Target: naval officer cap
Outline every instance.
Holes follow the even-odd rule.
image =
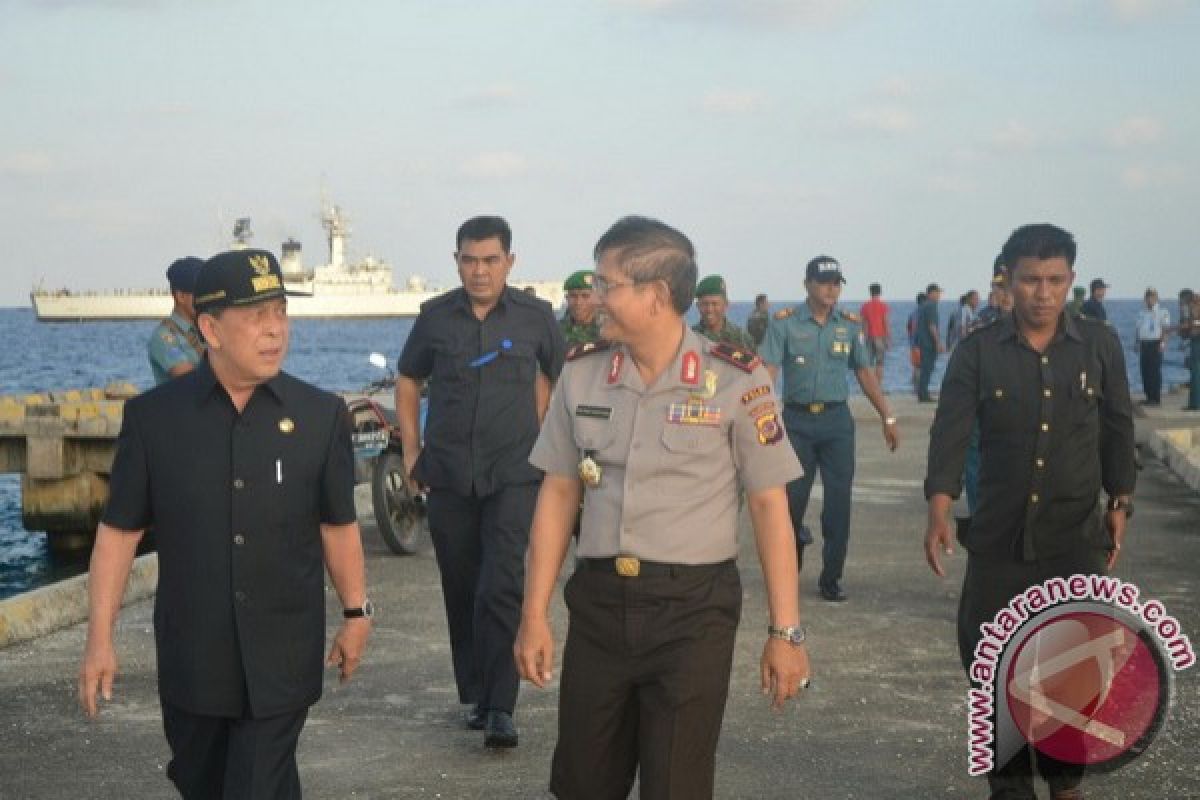
[[[564,291],[579,290],[589,290],[593,289],[593,283],[594,275],[593,271],[587,270],[579,270],[569,275],[564,282],[563,287]]]
[[[194,305],[197,313],[210,312],[230,307],[246,306],[285,296],[285,290],[280,266],[274,255],[266,250],[247,249],[230,251],[216,255],[205,262],[196,279]]]
[[[727,296],[726,284],[723,278],[719,275],[709,275],[700,280],[696,287],[695,294],[696,298],[713,295]]]
[[[822,255],[815,258],[808,262],[806,270],[806,280],[824,283],[840,282],[845,284],[845,279],[842,273],[839,262],[834,258]]]
[[[184,257],[173,262],[166,270],[166,276],[171,290],[187,293],[194,293],[197,277],[204,263],[202,259],[194,257]]]

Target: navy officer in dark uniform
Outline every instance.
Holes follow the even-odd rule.
[[[882,431],[886,444],[893,452],[900,443],[896,418],[891,415],[867,353],[858,316],[837,307],[844,279],[839,262],[829,256],[820,256],[811,260],[806,267],[806,302],[794,308],[779,311],[769,325],[760,355],[774,378],[782,369],[785,406],[783,417],[789,439],[803,467],[804,474],[788,484],[789,506],[801,564],[804,548],[813,539],[803,521],[814,480],[819,469],[825,493],[822,513],[823,565],[818,581],[819,594],[827,601],[840,602],[847,598],[841,584],[848,547],[852,487],[855,465],[855,429],[847,401],[846,369],[853,370],[866,397],[882,418]]]
[[[485,216],[468,219],[457,231],[455,259],[463,286],[424,303],[399,359],[396,402],[407,472],[418,488],[428,488],[428,520],[439,566],[451,640],[453,666],[460,701],[471,706],[465,717],[468,728],[483,731],[487,747],[513,747],[519,742],[513,716],[519,681],[511,652],[523,604],[524,556],[542,472],[527,462],[549,399],[549,387],[561,370],[566,345],[549,303],[505,285],[516,256],[511,250],[511,229],[501,217]],[[429,381],[428,409],[423,447],[418,424],[420,390]]]
[[[79,687],[81,704],[90,716],[97,713],[97,692],[109,700],[118,664],[111,636],[141,533],[152,525],[158,547],[159,579],[154,621],[163,723],[173,756],[166,772],[184,798],[299,798],[301,793],[295,758],[296,745],[309,708],[321,695],[325,629],[324,565],[328,570],[346,616],[326,661],[340,666],[343,681],[353,673],[367,644],[372,608],[366,597],[363,555],[353,500],[354,469],[348,416],[343,401],[280,371],[289,344],[286,300],[279,265],[268,251],[244,250],[219,254],[205,263],[196,281],[195,305],[209,351],[197,369],[127,402],[111,476],[111,495],[99,527],[90,567],[90,617]]]
[[[1026,588],[1054,577],[1107,573],[1115,563],[1122,546],[1136,478],[1132,408],[1121,345],[1111,325],[1066,311],[1066,296],[1074,281],[1075,241],[1069,233],[1051,224],[1026,225],[1014,232],[1002,250],[1014,301],[1013,312],[970,334],[956,349],[947,368],[930,437],[925,493],[929,502],[925,558],[938,577],[946,575],[940,558],[951,551],[953,541],[947,515],[960,490],[964,459],[973,428],[978,427],[980,445],[978,504],[960,538],[968,553],[958,617],[958,641],[963,667],[970,670],[981,627]],[[1059,761],[1026,748],[988,774],[992,798],[1033,798],[1034,765],[1046,780],[1054,800],[1079,798],[1083,766]]]

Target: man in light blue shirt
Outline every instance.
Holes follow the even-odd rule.
[[[883,438],[893,452],[899,443],[897,420],[891,413],[867,355],[859,318],[837,306],[844,280],[838,261],[822,255],[807,263],[805,283],[807,300],[794,308],[777,312],[770,323],[760,354],[774,381],[781,371],[785,404],[783,418],[788,438],[803,467],[803,475],[787,484],[789,507],[799,562],[803,563],[803,549],[813,538],[803,522],[816,474],[820,472],[824,493],[822,516],[822,568],[817,582],[821,598],[834,603],[847,599],[841,583],[848,548],[852,487],[855,463],[855,428],[848,404],[847,371],[853,371],[865,395],[881,417]],[[754,399],[742,398],[745,405]]]
[[[1144,295],[1145,307],[1138,312],[1136,327],[1136,336],[1139,352],[1139,363],[1145,398],[1145,406],[1157,406],[1161,405],[1162,359],[1165,350],[1170,320],[1169,312],[1160,306],[1158,292],[1152,287],[1147,289]]]
[[[174,302],[171,314],[156,326],[147,343],[147,356],[154,375],[156,385],[160,385],[173,378],[190,372],[202,360],[205,349],[204,341],[195,325],[196,316],[193,305],[195,282],[204,262],[199,258],[188,257],[177,260],[171,264],[166,273]]]

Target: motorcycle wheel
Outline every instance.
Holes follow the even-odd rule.
[[[424,515],[404,480],[404,464],[402,454],[385,449],[377,458],[371,478],[372,499],[375,519],[380,535],[392,553],[399,555],[411,555],[417,551],[419,538],[424,527]]]

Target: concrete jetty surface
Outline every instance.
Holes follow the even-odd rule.
[[[758,690],[758,662],[766,620],[762,582],[748,526],[743,532],[741,559],[745,604],[717,769],[717,798],[768,798],[957,798],[986,796],[985,781],[967,776],[966,685],[955,647],[955,612],[965,559],[960,551],[949,559],[950,578],[939,580],[928,571],[922,552],[925,512],[921,488],[932,407],[895,397],[904,442],[896,455],[885,452],[876,419],[857,404],[859,459],[846,587],[850,602],[833,606],[815,597],[813,548],[803,577],[802,600],[814,671],[813,688],[782,713],[772,712]],[[370,520],[369,498],[364,497],[360,518],[368,553],[370,591],[380,610],[368,658],[352,683],[339,687],[331,671],[324,697],[310,715],[298,754],[307,798],[544,798],[556,728],[556,689],[523,688],[518,713],[522,744],[514,752],[485,753],[480,734],[464,731],[453,687],[437,569],[428,542],[415,557],[388,555]],[[83,719],[75,700],[76,673],[85,636],[82,624],[0,651],[0,798],[167,798],[175,796],[164,774],[168,751],[162,735],[154,673],[150,600],[126,606],[117,638],[121,668],[114,699],[94,722]],[[1146,458],[1138,480],[1137,509],[1116,574],[1162,602],[1196,644],[1200,642],[1200,495],[1154,459]],[[1165,727],[1147,753],[1115,773],[1090,775],[1085,786],[1093,798],[1200,798],[1196,742],[1200,740],[1200,666],[1176,674],[1174,703]],[[1180,395],[1167,395],[1166,407],[1138,420],[1140,440],[1156,429],[1195,425],[1195,416],[1177,413]],[[820,490],[809,511],[809,524],[819,529]],[[559,600],[554,608],[556,631],[564,633],[565,613]],[[330,592],[330,619],[339,610]]]

